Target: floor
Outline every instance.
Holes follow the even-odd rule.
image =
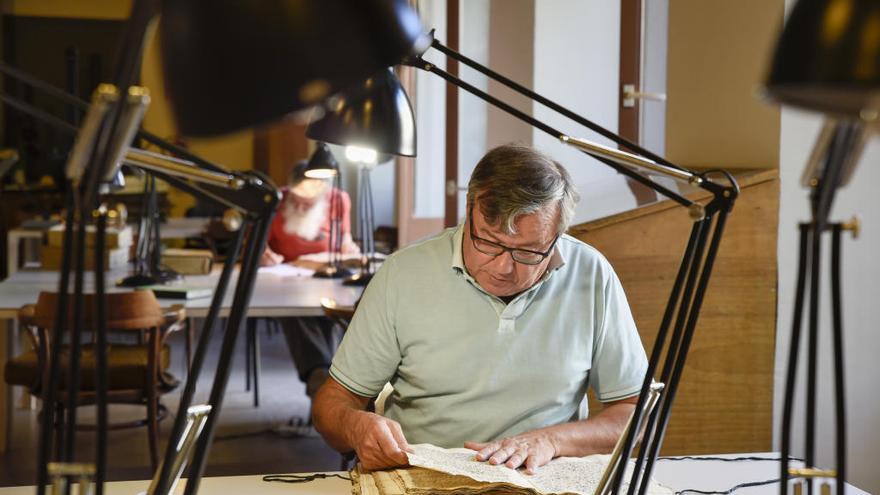
[[[320,437],[284,438],[271,431],[273,427],[295,416],[306,417],[309,410],[309,401],[304,392],[304,385],[298,380],[282,334],[269,334],[261,325],[261,404],[257,409],[252,404],[253,394],[245,390],[244,341],[240,340],[234,360],[231,376],[206,470],[206,476],[339,470],[340,456],[327,446]],[[38,426],[36,411],[16,409],[11,420],[11,435],[9,449],[0,456],[0,486],[32,485],[35,481],[36,449]],[[112,480],[148,479],[152,477],[149,461],[146,428],[110,431],[108,478]],[[179,335],[171,339],[172,351],[172,373],[179,378],[185,377],[183,342]],[[78,432],[77,460],[89,462],[93,457],[95,441],[93,432]],[[111,406],[110,422],[136,416],[144,409],[131,406]],[[204,370],[215,370],[222,334],[216,331]],[[206,401],[210,388],[210,380],[201,379],[194,403]],[[162,399],[173,415],[183,385]],[[170,414],[161,424],[163,450],[173,423],[173,418]],[[85,423],[95,417],[91,408],[81,408],[79,415]]]

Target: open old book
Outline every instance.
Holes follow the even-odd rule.
[[[412,467],[380,471],[367,472],[359,467],[352,473],[353,493],[360,495],[417,495],[435,493],[478,494],[512,494],[535,495],[566,494],[593,495],[611,456],[605,455],[594,455],[581,458],[560,457],[540,468],[534,475],[526,475],[521,471],[477,461],[474,451],[462,448],[446,449],[427,444],[412,445],[414,452],[407,455]],[[671,495],[673,491],[652,481],[648,493],[656,495]]]

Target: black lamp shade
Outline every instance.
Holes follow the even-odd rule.
[[[417,15],[404,0],[165,0],[162,5],[161,48],[166,85],[179,129],[183,135],[196,136],[217,135],[274,120],[290,112],[308,107],[419,50],[427,41]]]
[[[770,97],[786,104],[841,116],[873,118],[880,109],[880,3],[876,0],[800,0],[793,8],[778,42],[770,70],[766,88]]]
[[[328,146],[324,143],[318,143],[317,147],[310,158],[304,173],[305,176],[310,178],[323,179],[331,178],[338,174],[339,170],[338,163]]]
[[[309,138],[342,145],[370,148],[380,153],[404,156],[416,156],[416,136],[414,116],[411,104],[398,79],[389,68],[379,72],[365,81],[328,101],[328,107],[322,118],[310,123],[306,130],[306,134]]]

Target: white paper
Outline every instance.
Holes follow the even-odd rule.
[[[258,273],[261,274],[283,277],[310,277],[314,275],[314,270],[283,263],[277,265],[261,267],[258,269]]]

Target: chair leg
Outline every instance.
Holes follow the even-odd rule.
[[[153,471],[157,470],[159,459],[159,440],[158,411],[158,403],[159,399],[153,394],[149,394],[147,401],[148,414],[147,420],[151,466]]]
[[[253,318],[246,318],[246,326],[247,324],[246,333],[245,366],[246,375],[245,376],[246,382],[245,390],[250,392],[251,388],[252,355],[253,337],[254,332],[253,328],[257,321]]]
[[[185,341],[186,363],[186,372],[187,378],[189,375],[189,370],[191,369],[192,361],[193,333],[195,330],[195,326],[194,322],[192,318],[186,318],[184,323],[185,327]]]
[[[261,371],[260,346],[260,338],[256,321],[254,318],[255,323],[253,329],[252,344],[251,349],[253,353],[251,357],[251,362],[253,366],[253,383],[254,387],[253,396],[253,401],[254,407],[259,407],[259,382]]]

